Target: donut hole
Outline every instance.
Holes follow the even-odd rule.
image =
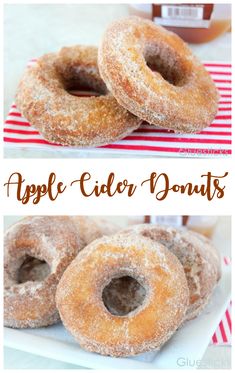
[[[109,283],[103,290],[102,296],[103,302],[107,310],[113,315],[120,316],[124,316],[134,311],[140,307],[143,303],[146,296],[146,291],[144,287],[134,278],[129,276],[124,276],[117,278],[113,278]]]
[[[165,80],[169,83],[175,86],[182,86],[186,83],[189,72],[189,67],[184,65],[182,61],[178,58],[176,56],[172,56],[172,52],[166,48],[161,49],[157,46],[150,46],[145,48],[144,57],[147,65],[149,69],[150,69],[154,72],[158,72],[163,78]]]
[[[70,94],[77,97],[96,97],[101,96],[101,94],[93,90],[86,87],[82,87],[82,86],[80,87],[75,87],[67,91]]]
[[[61,71],[62,77],[63,82],[65,90],[70,94],[74,96],[81,97],[101,96],[107,94],[107,89],[105,84],[92,69],[86,69],[78,66],[76,67],[70,67],[63,71]]]
[[[24,283],[30,281],[43,281],[50,273],[50,268],[47,262],[40,260],[37,258],[26,255],[26,256],[18,271],[18,283]]]

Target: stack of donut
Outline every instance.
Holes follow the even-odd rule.
[[[212,243],[202,235],[188,230],[149,224],[131,226],[123,230],[106,220],[87,217],[43,216],[35,216],[23,219],[8,229],[5,235],[4,276],[4,325],[13,328],[34,328],[52,325],[61,321],[84,349],[104,355],[115,356],[128,356],[158,349],[187,321],[199,315],[210,299],[214,289],[221,276],[220,258]]]
[[[218,92],[209,74],[184,42],[175,34],[170,32],[148,20],[136,17],[130,17],[113,22],[105,32],[99,48],[84,46],[63,47],[59,52],[47,54],[38,59],[34,66],[27,69],[18,86],[16,97],[16,105],[23,115],[35,128],[39,130],[46,140],[64,145],[82,147],[100,146],[119,140],[140,126],[143,120],[151,124],[173,130],[180,133],[198,132],[209,125],[216,115],[218,103]],[[72,89],[90,89],[98,93],[98,97],[76,97],[70,93]]]

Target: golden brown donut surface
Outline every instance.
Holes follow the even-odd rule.
[[[57,285],[65,269],[75,257],[81,246],[76,227],[73,222],[69,217],[55,216],[36,216],[23,219],[8,229],[5,235],[4,242],[4,325],[15,328],[33,328],[50,325],[59,321],[59,316],[55,302],[55,294]]]
[[[141,120],[130,113],[125,109],[119,105],[114,97],[108,93],[106,87],[99,74],[97,64],[97,48],[85,46],[64,47],[57,53],[53,53],[47,54],[38,59],[34,66],[27,68],[19,84],[16,95],[16,103],[23,116],[41,133],[46,140],[64,145],[83,147],[96,146],[110,143],[124,137],[135,129],[140,125]],[[100,93],[100,97],[76,97],[68,92],[70,89],[81,87],[90,88]]]
[[[179,260],[183,266],[188,283],[190,298],[189,306],[186,315],[185,320],[189,320],[196,317],[202,310],[208,302],[216,285],[220,278],[221,273],[219,256],[211,241],[199,234],[185,229],[178,229],[171,227],[152,224],[141,224],[125,229],[123,233],[135,233],[151,239],[155,242],[159,242],[168,248]]]
[[[170,129],[183,133],[197,132],[210,125],[216,114],[218,103],[218,95],[217,90],[209,74],[187,46],[176,34],[172,33],[148,20],[137,17],[129,17],[125,19],[115,21],[107,28],[99,49],[98,61],[100,73],[108,88],[120,104],[134,114],[152,124]]]
[[[173,333],[181,323],[187,309],[189,296],[187,283],[183,268],[178,259],[162,245],[135,234],[125,235],[118,234],[108,237],[103,237],[94,241],[81,251],[64,273],[58,286],[56,296],[56,301],[59,312],[64,325],[85,349],[105,355],[118,356],[126,356],[133,355],[159,348]],[[119,316],[111,314],[104,305],[102,298],[103,289],[108,285],[113,278],[127,275],[133,277],[146,289],[146,295],[142,304],[132,312],[124,316]]]

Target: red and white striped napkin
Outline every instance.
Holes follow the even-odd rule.
[[[141,127],[125,138],[109,145],[91,149],[94,154],[106,153],[111,154],[143,155],[181,157],[214,157],[218,156],[223,157],[231,155],[231,140],[232,136],[231,129],[232,125],[231,118],[231,63],[205,63],[204,65],[211,75],[220,93],[220,98],[218,112],[214,121],[209,127],[197,134],[188,134],[182,135],[144,123]],[[77,148],[65,147],[50,143],[44,140],[37,130],[33,128],[27,120],[22,116],[13,103],[4,125],[4,140],[6,146],[26,146],[29,148],[46,148],[67,151],[73,150]],[[36,60],[32,60],[29,65],[33,64]],[[85,149],[79,149],[81,153]]]
[[[213,335],[210,343],[216,345],[231,345],[232,337],[232,323],[231,319],[232,309],[232,302],[231,300],[221,321],[220,322],[214,334]],[[223,258],[224,262],[223,265],[227,266],[231,264],[231,260],[228,256]]]

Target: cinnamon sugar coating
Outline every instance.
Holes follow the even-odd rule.
[[[107,28],[99,48],[98,59],[99,71],[108,88],[120,104],[134,114],[152,124],[174,130],[181,133],[191,133],[200,131],[212,122],[217,112],[218,100],[218,92],[210,76],[198,59],[194,56],[189,48],[176,34],[172,33],[148,20],[137,17],[130,17],[115,21]]]
[[[189,320],[198,316],[208,302],[217,283],[221,276],[221,264],[219,255],[211,241],[198,233],[192,231],[181,229],[177,229],[170,227],[151,224],[141,224],[125,229],[122,233],[130,234],[130,233],[139,235],[149,238],[155,242],[158,242],[166,246],[179,260],[183,266],[187,280],[190,294],[190,300],[188,309],[186,315],[185,320]]]
[[[85,46],[64,47],[57,53],[53,53],[47,54],[38,59],[36,63],[31,67],[27,68],[19,84],[16,95],[16,105],[23,115],[43,136],[48,141],[64,145],[82,147],[88,147],[108,144],[124,137],[135,129],[141,124],[141,120],[130,113],[118,104],[115,98],[108,92],[106,87],[99,74],[97,64],[97,48]],[[90,88],[100,93],[100,97],[76,97],[67,91],[78,87]]]
[[[76,227],[73,222],[69,217],[57,216],[35,216],[25,218],[15,224],[7,230],[4,240],[4,325],[13,328],[33,328],[45,326],[53,324],[60,320],[55,301],[55,294],[58,283],[64,271],[82,247]],[[20,269],[23,264],[23,270],[20,275]],[[37,265],[34,270],[32,268],[33,264]],[[45,268],[46,264],[49,269]]]
[[[187,310],[189,293],[186,278],[182,266],[176,257],[162,245],[140,235],[134,234],[117,234],[109,237],[103,237],[94,241],[80,252],[64,273],[57,288],[56,301],[59,312],[64,325],[84,349],[105,355],[116,356],[129,356],[160,348],[162,344],[168,340],[181,323]],[[146,295],[142,305],[132,312],[124,316],[119,316],[111,314],[104,305],[102,298],[102,291],[112,279],[121,276],[130,276],[136,279],[146,290]]]

